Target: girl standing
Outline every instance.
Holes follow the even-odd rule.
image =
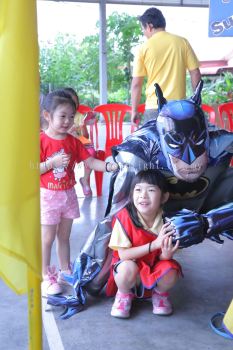
[[[115,163],[108,163],[92,158],[80,141],[68,133],[74,122],[74,118],[76,110],[76,106],[69,94],[59,90],[48,94],[45,99],[44,104],[44,117],[48,123],[48,128],[40,134],[40,163],[41,211],[42,237],[42,293],[51,295],[62,293],[62,285],[65,281],[62,274],[71,274],[70,261],[70,245],[69,241],[73,219],[79,218],[79,209],[77,197],[74,187],[75,183],[74,165],[82,161],[91,169],[99,171],[115,171],[119,166]],[[59,277],[54,268],[50,268],[51,250],[55,237],[57,241],[57,253],[60,270]]]
[[[131,187],[129,204],[116,214],[109,246],[113,250],[112,269],[107,286],[107,294],[110,295],[117,291],[114,303],[110,314],[115,317],[126,318],[130,317],[130,311],[133,298],[138,297],[148,296],[148,292],[152,291],[153,314],[168,315],[172,313],[172,306],[168,296],[168,290],[173,287],[182,271],[180,266],[176,261],[172,259],[174,254],[178,248],[178,241],[173,247],[172,240],[172,236],[175,231],[173,227],[169,222],[164,224],[163,219],[162,205],[167,201],[169,194],[166,187],[166,181],[163,175],[157,170],[140,171],[133,180]]]
[[[78,96],[76,92],[73,88],[69,87],[63,89],[66,93],[70,94],[71,98],[72,98],[76,105],[76,112],[74,120],[74,124],[69,132],[74,136],[78,138],[84,146],[90,155],[90,156],[94,157],[96,156],[96,152],[92,143],[90,139],[89,140],[89,135],[86,124],[85,123],[85,118],[82,114],[77,111],[79,107],[79,100]],[[84,196],[88,197],[92,196],[92,191],[90,185],[90,179],[91,171],[92,171],[88,166],[84,166],[84,176],[80,178],[79,182],[81,184]],[[93,120],[95,120],[95,116],[93,112],[89,112],[89,116],[93,115]]]

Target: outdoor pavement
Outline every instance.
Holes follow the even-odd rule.
[[[153,315],[150,301],[138,301],[133,304],[132,317],[128,320],[116,319],[110,316],[112,298],[106,298],[104,293],[95,298],[89,296],[86,309],[80,313],[67,320],[58,319],[63,309],[55,306],[51,311],[43,311],[45,328],[43,330],[43,350],[91,350],[95,349],[104,350],[153,350],[200,350],[233,350],[233,341],[221,337],[213,332],[209,325],[210,318],[217,312],[226,310],[233,296],[233,256],[232,252],[233,242],[227,239],[222,246],[208,240],[196,246],[181,250],[176,257],[183,267],[184,276],[172,291],[171,295],[175,310],[173,315],[168,317],[161,317]],[[1,308],[0,319],[0,350],[28,350],[27,296],[17,296],[0,281]],[[74,260],[96,223],[103,217],[107,200],[109,176],[104,174],[104,196],[86,199],[82,197],[81,189],[77,187],[81,212],[81,217],[74,222],[71,238],[71,255]],[[56,256],[53,250],[53,262],[56,263]]]
[[[176,258],[183,267],[184,276],[170,293],[174,306],[174,315],[167,317],[153,315],[151,301],[137,301],[133,304],[132,315],[130,319],[126,320],[117,319],[110,316],[110,312],[113,299],[105,296],[103,292],[97,297],[88,297],[86,309],[80,313],[67,320],[58,319],[63,309],[57,306],[45,312],[47,306],[43,304],[43,317],[44,321],[43,334],[43,350],[141,350],[145,349],[150,350],[233,350],[233,341],[225,339],[213,332],[209,325],[211,317],[217,312],[226,310],[233,296],[233,241],[225,239],[225,243],[221,245],[208,240],[198,245],[178,251]],[[28,333],[27,296],[17,296],[0,279],[0,350],[28,350]],[[93,198],[84,198],[79,185],[76,186],[80,205],[81,217],[74,222],[71,237],[71,261],[76,258],[82,246],[98,221],[103,218],[107,202],[107,198],[110,175],[104,174],[103,196],[98,198],[95,195],[95,189],[94,176],[92,175]],[[79,167],[77,171],[77,178],[81,177],[83,169]],[[52,255],[52,262],[57,263],[54,249]]]

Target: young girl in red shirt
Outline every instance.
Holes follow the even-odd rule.
[[[45,98],[43,105],[43,113],[44,117],[48,123],[47,129],[40,134],[40,175],[41,198],[42,250],[42,294],[58,294],[62,292],[62,284],[65,283],[64,274],[71,274],[70,259],[70,244],[69,242],[72,224],[74,219],[79,217],[79,209],[77,197],[74,186],[76,184],[74,170],[75,164],[82,161],[91,169],[99,171],[115,171],[119,166],[115,163],[106,163],[91,157],[80,141],[68,133],[73,124],[76,111],[76,106],[70,95],[60,90],[48,94]],[[60,271],[58,277],[54,267],[50,268],[51,250],[55,237],[57,241],[57,253]]]

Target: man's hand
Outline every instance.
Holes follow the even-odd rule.
[[[138,127],[138,123],[139,124],[141,120],[140,116],[138,112],[133,112],[132,110],[131,117],[131,124],[133,124],[133,125]]]

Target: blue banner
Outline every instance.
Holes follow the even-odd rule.
[[[209,9],[209,37],[233,37],[233,0],[210,0]]]

